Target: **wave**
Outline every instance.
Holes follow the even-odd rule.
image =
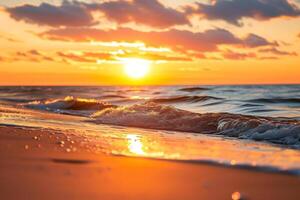
[[[27,103],[31,101],[27,99],[10,98],[4,97],[5,98],[0,97],[0,101],[3,101],[17,103]]]
[[[179,89],[179,91],[188,92],[193,92],[200,91],[209,90],[209,88],[197,87],[185,87],[187,88],[183,88]]]
[[[296,104],[300,103],[300,98],[258,98],[260,99],[255,99],[249,100],[249,102],[260,103],[298,103]]]
[[[63,99],[58,99],[43,101],[34,101],[27,104],[26,105],[27,107],[44,110],[58,111],[61,110],[89,110],[93,111],[102,110],[102,109],[115,107],[115,106],[106,102],[100,101],[93,99],[89,99],[77,98],[70,96],[67,97]]]
[[[300,121],[287,118],[280,118],[260,117],[226,113],[205,113],[201,114],[179,109],[161,103],[179,102],[183,102],[187,101],[191,102],[204,101],[211,99],[219,99],[209,96],[181,96],[178,97],[154,99],[138,104],[123,106],[117,106],[106,102],[93,99],[86,99],[71,97],[67,97],[63,99],[59,99],[31,102],[23,105],[30,108],[45,110],[66,114],[79,115],[90,117],[93,122],[97,123],[118,125],[127,126],[174,131],[191,132],[205,134],[213,134],[244,139],[258,140],[268,142],[276,143],[300,148]]]
[[[118,95],[104,95],[100,97],[103,98],[110,98],[108,99],[117,98],[128,98],[126,96]]]
[[[112,124],[117,125],[138,127],[143,128],[158,129],[174,131],[193,132],[207,134],[214,134],[244,139],[249,139],[275,143],[279,144],[292,146],[296,148],[300,148],[300,122],[295,120],[279,118],[266,118],[234,114],[224,113],[207,113],[203,114],[195,113],[179,109],[173,107],[152,102],[147,102],[145,103],[128,106],[113,107],[105,109],[95,113],[91,116],[95,123]]]
[[[247,103],[240,105],[240,107],[261,107],[264,105],[258,104]]]
[[[193,103],[205,101],[210,100],[221,100],[221,98],[214,97],[210,96],[176,96],[174,97],[170,97],[160,98],[152,99],[149,101],[156,103],[177,103],[186,102]]]

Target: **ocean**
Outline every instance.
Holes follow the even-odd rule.
[[[39,128],[67,129],[72,134],[83,134],[88,138],[84,143],[92,148],[108,154],[127,156],[136,156],[181,161],[204,162],[237,167],[244,167],[262,170],[271,170],[296,174],[300,174],[300,85],[255,85],[225,86],[204,86],[199,86],[62,86],[58,87],[50,86],[22,86],[0,87],[0,124],[7,126],[23,126]],[[46,117],[38,117],[39,113]]]

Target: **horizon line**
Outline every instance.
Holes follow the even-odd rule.
[[[76,87],[80,86],[93,87],[112,87],[110,86],[119,87],[125,87],[132,86],[139,87],[143,86],[147,87],[156,86],[252,86],[262,86],[281,85],[300,85],[300,81],[299,83],[250,83],[232,84],[228,83],[220,84],[43,84],[39,85],[35,84],[22,84],[24,85],[18,84],[0,84],[0,87],[69,87]]]

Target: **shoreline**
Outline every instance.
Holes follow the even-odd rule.
[[[0,177],[1,195],[3,199],[133,199],[230,199],[233,192],[241,192],[243,199],[300,199],[298,188],[300,184],[300,177],[277,173],[270,173],[252,170],[227,167],[201,163],[180,162],[134,157],[114,156],[97,151],[97,146],[89,145],[81,142],[86,138],[53,129],[44,129],[7,126],[0,126],[0,164],[1,172]]]

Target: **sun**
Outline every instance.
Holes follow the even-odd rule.
[[[128,77],[135,79],[139,79],[144,77],[149,73],[150,69],[150,61],[142,59],[127,59],[123,61],[124,65],[124,71]]]

